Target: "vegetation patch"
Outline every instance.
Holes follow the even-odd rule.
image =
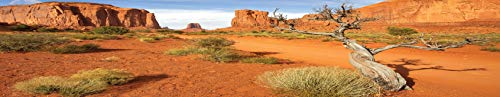
[[[390,35],[399,36],[405,36],[414,34],[419,33],[414,29],[410,28],[406,28],[402,27],[401,28],[399,27],[388,27],[387,30]]]
[[[84,71],[78,72],[80,73],[75,74],[68,78],[58,77],[59,76],[40,77],[16,83],[14,86],[15,89],[21,91],[34,94],[43,94],[58,93],[66,97],[81,97],[87,95],[98,93],[104,91],[108,86],[113,85],[119,85],[124,84],[134,79],[134,75],[126,71],[114,69],[96,69],[94,70]]]
[[[34,30],[34,28],[28,25],[24,24],[20,24],[10,27],[10,30],[17,31],[30,31]]]
[[[92,52],[98,50],[100,46],[96,44],[85,44],[80,46],[76,45],[67,45],[65,46],[52,49],[51,52],[57,54],[72,54],[83,53]]]
[[[500,52],[500,48],[498,48],[494,46],[487,46],[489,47],[484,47],[480,49],[483,51],[496,52]]]
[[[376,94],[380,92],[379,88],[376,83],[367,78],[366,78],[361,75],[350,70],[340,68],[336,67],[307,67],[305,68],[296,68],[286,69],[278,71],[267,72],[262,75],[258,77],[259,81],[266,85],[266,87],[270,88],[274,90],[278,93],[292,96],[307,97],[365,97],[370,96]]]
[[[235,42],[224,38],[212,37],[208,37],[210,38],[193,39],[191,45],[186,47],[182,49],[172,49],[165,52],[165,53],[169,55],[182,56],[193,54],[200,54],[202,55],[201,59],[216,62],[226,63],[229,62],[238,62],[238,61],[246,63],[251,63],[270,64],[274,64],[278,63],[278,59],[274,58],[260,57],[258,56],[254,58],[252,57],[244,57],[238,53],[233,49],[229,47],[235,43]]]
[[[55,35],[49,34],[4,34],[0,34],[0,51],[3,52],[12,52],[10,51],[23,52],[36,51],[53,46],[60,45],[68,42],[67,39],[62,38]]]
[[[248,58],[244,58],[241,60],[240,61],[240,62],[245,63],[252,63],[267,64],[278,64],[280,60],[278,58],[270,57],[252,57]]]
[[[96,34],[107,34],[118,35],[122,35],[126,33],[127,33],[131,32],[126,28],[115,26],[104,26],[102,27],[98,27],[92,30],[91,33]]]
[[[149,36],[138,38],[139,41],[144,42],[151,43],[164,39],[180,39],[180,38],[173,35],[156,35],[152,36]]]

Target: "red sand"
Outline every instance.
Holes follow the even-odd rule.
[[[14,91],[12,87],[13,83],[39,76],[67,76],[81,70],[87,70],[97,68],[111,68],[124,69],[136,74],[138,78],[130,83],[122,86],[115,86],[102,93],[90,96],[100,97],[105,96],[143,97],[212,96],[227,96],[231,97],[254,96],[260,97],[265,96],[274,96],[271,91],[255,83],[256,77],[264,72],[286,68],[309,66],[339,66],[347,68],[352,68],[348,63],[347,56],[350,51],[344,48],[337,42],[320,42],[320,40],[293,40],[246,37],[229,37],[237,42],[234,47],[241,50],[261,53],[270,56],[289,59],[298,63],[293,64],[273,65],[244,64],[238,63],[219,64],[195,59],[198,56],[190,56],[180,57],[164,55],[163,52],[172,48],[179,48],[186,43],[180,40],[167,40],[157,43],[143,43],[136,40],[122,40],[86,41],[81,43],[96,43],[107,49],[100,52],[80,54],[69,54],[61,55],[44,52],[16,53],[5,53],[0,55],[0,97],[24,97],[30,95],[18,91]],[[500,77],[494,74],[499,74],[500,64],[498,60],[500,53],[496,53],[480,51],[478,46],[467,46],[463,48],[453,49],[443,52],[430,51],[402,48],[388,51],[376,56],[377,60],[394,68],[414,84],[414,91],[404,91],[396,94],[396,96],[425,97],[431,96],[438,97],[453,97],[458,96],[471,97],[498,96],[500,89]],[[122,58],[116,62],[104,62],[100,60],[112,56]],[[368,46],[381,46],[379,43]],[[194,36],[181,36],[187,38]]]

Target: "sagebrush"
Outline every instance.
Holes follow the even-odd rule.
[[[380,90],[376,83],[365,77],[353,71],[336,67],[305,67],[303,68],[299,68],[283,69],[285,70],[267,72],[262,75],[258,76],[258,80],[267,87],[268,87],[274,90],[278,93],[286,95],[304,97],[363,97],[370,96],[376,94],[380,92]]]
[[[71,54],[84,53],[91,52],[99,50],[99,48],[100,46],[96,44],[85,44],[80,46],[78,45],[67,45],[65,46],[52,49],[51,52],[57,54]]]
[[[65,97],[80,97],[92,94],[99,93],[105,90],[108,86],[113,85],[121,85],[126,83],[134,79],[134,75],[131,73],[126,71],[114,69],[102,69],[98,68],[93,70],[86,71],[82,71],[67,78],[60,77],[56,76],[43,77],[39,77],[24,81],[16,83],[14,86],[15,89],[21,91],[33,94],[43,94],[58,93]]]
[[[54,35],[50,34],[0,34],[0,52],[12,52],[10,51],[22,52],[37,51],[46,48],[51,48],[49,47],[60,45],[69,42],[67,39]]]

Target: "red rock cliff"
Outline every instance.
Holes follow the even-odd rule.
[[[380,19],[378,21],[362,24],[364,25],[363,30],[366,32],[385,32],[385,28],[389,26],[401,26],[414,28],[422,32],[500,32],[500,0],[389,0],[383,2],[363,7],[358,9],[362,16],[367,17],[376,17]],[[269,12],[253,10],[236,10],[236,16],[232,22],[232,27],[223,30],[249,31],[256,30],[268,30],[273,29],[269,26],[274,20],[267,17],[268,13]],[[323,21],[309,20],[312,18],[318,17],[318,15],[310,14],[298,19],[290,19],[289,22],[295,22],[295,27],[300,30],[327,31],[333,31],[336,27],[336,23]],[[284,27],[284,25],[278,25]]]
[[[111,26],[136,27],[157,28],[161,28],[155,18],[154,14],[142,9],[125,8],[121,8],[110,5],[102,4],[90,3],[68,2],[47,2],[45,3],[39,3],[30,5],[26,5],[4,6],[0,7],[0,22],[15,23],[20,23],[32,25],[41,25],[59,28],[81,28],[88,27]]]

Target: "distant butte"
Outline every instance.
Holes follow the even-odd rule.
[[[137,27],[148,28],[161,28],[155,18],[155,15],[143,9],[125,8],[116,7],[111,5],[94,3],[72,2],[43,2],[45,3],[40,3],[28,5],[0,6],[0,22],[13,23],[19,23],[31,25],[40,25],[53,27],[58,28],[89,28],[103,26],[119,26],[131,28]]]

